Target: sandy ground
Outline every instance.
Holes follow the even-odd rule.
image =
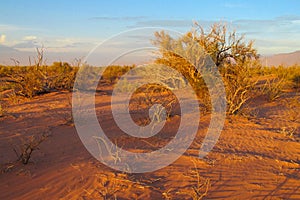
[[[289,92],[275,102],[270,102],[258,97],[251,106],[251,111],[245,116],[235,116],[227,117],[223,131],[214,149],[203,159],[197,159],[198,151],[204,134],[209,123],[209,116],[202,117],[197,138],[186,152],[174,163],[164,168],[154,172],[141,174],[133,174],[117,172],[100,163],[88,153],[78,136],[75,128],[69,121],[71,116],[70,93],[52,93],[39,96],[29,101],[7,107],[7,116],[0,118],[0,162],[2,171],[0,175],[0,199],[6,200],[15,199],[138,199],[192,199],[192,194],[208,191],[203,199],[300,199],[300,106],[293,106],[299,99],[295,92]],[[41,134],[46,132],[50,135],[44,142],[40,144],[39,149],[33,152],[30,162],[26,165],[16,161],[17,157],[13,149],[17,150],[23,140],[29,136]],[[109,109],[110,93],[104,90],[96,94],[97,110],[110,131],[113,135],[114,129],[110,121]],[[131,144],[130,139],[123,139],[122,141]],[[168,134],[172,135],[172,130],[169,130]]]

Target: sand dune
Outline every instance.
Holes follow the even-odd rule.
[[[197,182],[208,183],[208,192],[204,199],[300,199],[300,169],[299,118],[294,121],[289,120],[290,113],[284,103],[296,97],[294,92],[276,102],[270,103],[262,99],[261,104],[253,105],[253,109],[257,111],[256,116],[247,118],[240,116],[228,117],[223,131],[216,146],[203,160],[198,158],[198,151],[209,122],[209,116],[202,116],[197,138],[188,151],[175,162],[169,166],[154,172],[142,174],[128,174],[115,171],[102,164],[89,154],[79,139],[74,126],[66,123],[66,119],[71,113],[69,101],[71,93],[52,93],[43,95],[17,105],[11,105],[7,111],[11,114],[0,119],[0,158],[2,169],[0,177],[0,199],[106,199],[112,199],[116,197],[120,199],[166,199],[171,196],[175,199],[190,199],[194,191],[193,187],[197,188]],[[12,149],[19,144],[21,139],[31,134],[39,134],[47,129],[51,134],[33,154],[29,164],[25,165],[15,161],[16,157]],[[104,105],[109,103],[109,95],[100,92],[96,97],[96,101]],[[96,111],[104,116],[108,109],[104,106],[99,106]],[[287,131],[284,127],[295,127],[293,135],[289,136]],[[206,185],[200,190],[205,193]],[[123,139],[129,144],[130,139]],[[104,119],[107,124],[110,119]]]

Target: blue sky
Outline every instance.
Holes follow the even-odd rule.
[[[221,20],[240,33],[245,34],[247,39],[252,39],[256,41],[255,45],[261,54],[270,54],[295,51],[300,49],[300,1],[296,0],[277,1],[273,0],[260,1],[256,0],[248,1],[243,1],[229,0],[225,1],[173,0],[156,0],[99,1],[59,1],[55,0],[51,1],[17,1],[12,0],[8,1],[2,1],[0,9],[0,49],[2,56],[0,56],[0,62],[7,57],[8,52],[15,50],[19,52],[32,52],[36,46],[43,44],[49,53],[74,53],[74,55],[82,55],[88,52],[96,45],[107,38],[120,32],[139,27],[164,27],[183,32],[190,30],[192,26],[193,21],[197,21],[204,26],[208,26],[213,23]]]

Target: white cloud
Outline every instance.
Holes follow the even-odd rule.
[[[34,48],[42,46],[38,43],[38,42],[30,40],[31,41],[25,41],[14,45],[13,48],[22,49],[36,49]]]
[[[35,36],[29,35],[31,36],[27,36],[23,37],[23,40],[28,41],[36,40],[38,38]]]
[[[4,34],[3,33],[0,37],[0,43],[5,43],[6,39],[6,35]]]

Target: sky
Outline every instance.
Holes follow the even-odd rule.
[[[265,0],[240,1],[234,0],[219,1],[215,0],[210,1],[204,0],[126,0],[122,1],[110,0],[78,1],[64,0],[40,1],[42,0],[20,1],[11,0],[1,2],[0,13],[0,64],[11,64],[11,57],[14,56],[22,62],[27,62],[29,55],[34,52],[36,47],[43,46],[51,59],[66,60],[87,55],[93,49],[100,43],[117,34],[137,28],[148,27],[158,27],[175,30],[183,33],[190,30],[194,21],[206,27],[216,22],[222,21],[240,34],[245,34],[246,40],[255,40],[255,46],[260,54],[266,55],[291,52],[300,50],[300,1],[294,0],[277,1]]]

